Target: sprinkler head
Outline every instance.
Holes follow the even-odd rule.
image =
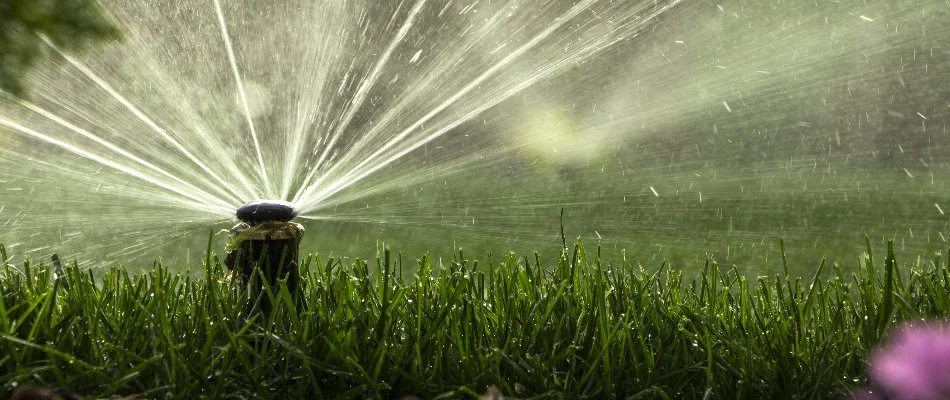
[[[277,288],[280,282],[284,282],[296,301],[303,301],[298,286],[300,275],[298,266],[300,242],[305,230],[300,224],[289,221],[298,215],[292,204],[277,200],[256,200],[247,203],[236,210],[236,217],[241,221],[231,229],[231,237],[224,263],[230,271],[233,271],[243,284],[247,284],[252,297],[256,299],[252,309],[268,312],[273,306],[268,296],[262,296],[265,284],[272,288]]]
[[[298,215],[291,203],[278,200],[255,200],[249,202],[236,210],[236,218],[251,225],[256,225],[265,222],[288,222]]]

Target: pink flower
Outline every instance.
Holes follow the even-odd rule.
[[[879,389],[874,392],[883,392],[885,398],[893,400],[937,400],[950,398],[950,323],[912,323],[904,326],[893,335],[890,342],[872,353],[870,357],[870,379],[873,387]],[[876,398],[869,391],[867,398]]]

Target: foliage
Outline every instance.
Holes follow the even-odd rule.
[[[0,382],[10,382],[0,390],[0,397],[10,393],[12,382],[64,387],[92,396],[139,394],[149,397],[340,398],[397,397],[412,394],[428,398],[469,398],[495,384],[508,396],[538,398],[682,398],[687,399],[840,398],[863,382],[868,349],[884,340],[894,321],[945,316],[950,312],[950,270],[945,260],[899,269],[890,247],[883,263],[868,250],[864,266],[851,276],[822,263],[811,282],[785,274],[751,279],[710,262],[694,280],[664,266],[651,274],[623,260],[616,264],[588,255],[579,244],[552,262],[507,256],[481,264],[461,254],[444,267],[423,256],[413,272],[403,259],[386,252],[371,266],[365,262],[310,257],[301,264],[306,277],[305,304],[296,307],[284,284],[265,292],[278,307],[270,314],[250,314],[245,290],[221,279],[223,267],[210,253],[205,262],[203,278],[175,275],[159,263],[148,273],[132,274],[118,267],[103,272],[83,271],[74,265],[57,274],[45,266],[0,267]]]
[[[49,52],[49,47],[43,41],[47,40],[60,49],[67,51],[78,50],[93,42],[119,38],[119,30],[106,16],[97,0],[0,0],[0,71],[0,89],[18,95],[23,95],[27,90],[23,82],[25,75],[38,59]]]

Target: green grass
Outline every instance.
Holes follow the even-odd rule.
[[[840,398],[863,381],[867,350],[884,339],[895,321],[946,316],[950,310],[949,259],[898,266],[891,250],[884,257],[868,255],[858,272],[846,274],[836,266],[820,265],[811,279],[783,275],[750,279],[736,270],[708,264],[693,278],[660,265],[649,272],[637,265],[589,254],[579,245],[552,260],[507,256],[475,262],[460,252],[452,262],[438,266],[425,257],[411,262],[387,252],[374,262],[306,259],[301,266],[306,275],[305,304],[297,308],[283,285],[266,292],[278,306],[273,313],[248,315],[246,291],[222,279],[222,265],[210,254],[204,266],[205,276],[176,275],[158,263],[148,272],[130,273],[121,268],[89,272],[69,265],[61,277],[44,265],[3,266],[0,274],[0,397],[8,396],[14,383],[66,387],[90,397],[141,394],[147,397],[320,398],[395,398],[411,394],[427,398],[474,398],[489,385],[497,385],[506,395],[517,398],[678,398],[693,399]]]

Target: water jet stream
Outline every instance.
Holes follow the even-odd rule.
[[[315,164],[300,185],[301,191],[309,186],[314,175],[320,171],[323,166],[327,156],[334,147],[340,137],[363,104],[370,90],[377,82],[383,69],[389,61],[394,51],[404,40],[417,16],[425,4],[427,0],[418,0],[410,11],[408,16],[381,56],[376,62],[368,76],[363,79],[352,100],[348,102],[346,110],[334,130]],[[299,190],[293,197],[298,200],[302,194]],[[285,192],[284,197],[289,193]]]
[[[254,123],[252,118],[244,85],[237,63],[233,47],[224,17],[222,8],[219,0],[213,0],[222,38],[225,45],[228,58],[239,95],[246,120],[252,138],[256,153],[261,181],[266,193],[268,197],[275,197],[274,191],[268,176],[265,166],[260,144]]]
[[[220,198],[216,198],[202,192],[198,195],[184,191],[172,185],[154,178],[141,172],[110,160],[91,152],[40,133],[2,117],[0,117],[0,125],[21,133],[62,148],[68,151],[130,175],[192,200],[195,202],[179,201],[181,205],[186,208],[203,209],[213,212],[228,215],[233,208],[230,204]]]
[[[158,173],[180,184],[193,190],[206,201],[212,203],[218,202],[228,204],[223,200],[213,196],[176,176],[102,138],[87,131],[65,120],[46,110],[26,101],[21,100],[20,103],[26,108],[49,119],[79,135],[87,138],[124,157]],[[226,194],[231,202],[238,202],[242,199],[231,194]],[[220,186],[211,186],[209,182],[203,182],[216,189],[220,189]],[[127,167],[120,170],[128,171]]]
[[[455,94],[444,101],[384,144],[331,184],[321,187],[319,181],[309,186],[303,185],[303,192],[293,197],[302,214],[310,211],[322,200],[351,185],[437,138],[471,118],[507,99],[539,80],[555,75],[570,64],[564,63],[555,63],[498,96],[486,101],[480,106],[448,123],[443,127],[361,172],[361,169],[404,139],[431,119],[458,101],[509,64],[536,46],[599,0],[587,0],[576,4],[567,12],[559,17],[539,34],[492,66],[470,82]],[[675,0],[645,16],[638,16],[637,22],[649,21],[678,4],[680,0]],[[592,48],[585,56],[589,57],[613,43],[604,43],[598,48]],[[372,130],[361,138],[361,143],[374,136],[376,132]],[[381,129],[387,124],[379,122],[374,129]],[[326,175],[330,175],[340,163],[329,170]],[[575,63],[584,59],[581,57],[575,57]],[[319,186],[322,190],[314,192]]]
[[[232,191],[235,196],[242,197],[217,174],[178,141],[173,138],[166,130],[161,127],[131,102],[123,96],[104,80],[83,64],[71,56],[54,47],[53,48],[69,63],[104,90],[113,98],[120,103],[135,116],[163,138],[210,176],[221,185],[221,187]]]

